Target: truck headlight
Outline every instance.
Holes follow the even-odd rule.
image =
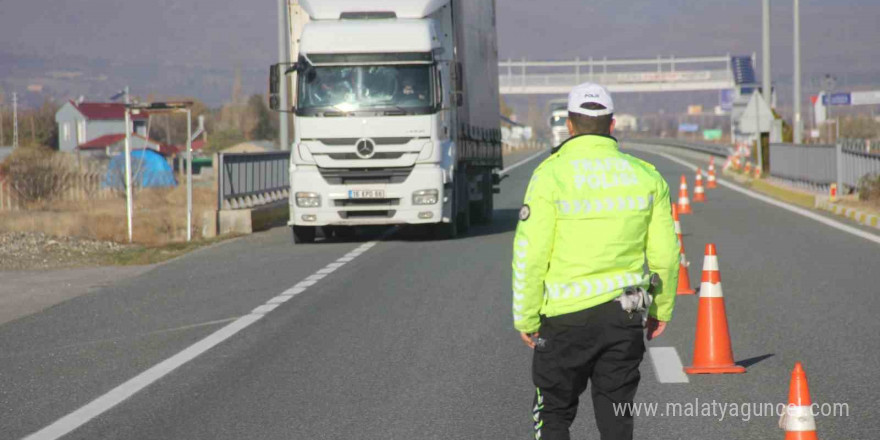
[[[427,189],[427,190],[414,191],[412,198],[413,205],[432,205],[437,203],[439,198],[439,194],[438,190],[434,189]]]
[[[296,204],[297,206],[303,208],[317,208],[321,206],[321,198],[319,194],[310,192],[298,192],[295,194]]]

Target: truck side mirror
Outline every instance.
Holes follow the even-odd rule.
[[[286,75],[291,72],[297,71],[299,67],[299,63],[278,63],[270,66],[269,75],[269,106],[271,110],[282,112],[290,112],[293,108],[282,109],[280,97],[281,83],[282,80],[286,80]]]

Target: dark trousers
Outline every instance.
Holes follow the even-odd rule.
[[[613,301],[586,310],[550,318],[543,318],[533,360],[533,381],[536,387],[533,415],[536,439],[551,440],[570,440],[569,428],[575,418],[580,397],[590,381],[596,421],[602,440],[631,440],[633,433],[633,418],[631,410],[616,414],[614,406],[633,402],[640,379],[639,367],[645,351],[641,318],[639,314],[631,315],[622,310],[618,302]]]

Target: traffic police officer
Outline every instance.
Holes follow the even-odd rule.
[[[569,428],[575,417],[580,395],[590,383],[596,421],[602,440],[632,439],[633,412],[619,410],[633,401],[640,378],[639,368],[645,349],[643,331],[646,326],[648,340],[661,335],[672,315],[679,260],[679,245],[674,230],[668,185],[652,165],[619,151],[617,140],[612,137],[614,106],[609,92],[600,85],[587,83],[575,87],[569,95],[567,124],[571,137],[561,145],[534,171],[520,211],[513,252],[513,321],[524,342],[533,348],[533,381],[536,388],[533,411],[535,439],[569,439]],[[624,309],[625,299],[635,292],[648,306],[646,323],[639,310]],[[646,291],[651,277],[644,270],[646,259],[649,272],[658,274],[660,282],[653,289],[653,302]]]

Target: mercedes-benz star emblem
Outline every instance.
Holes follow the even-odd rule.
[[[369,139],[360,139],[356,144],[356,153],[360,158],[364,159],[368,159],[372,157],[375,153],[375,145],[373,141]]]

